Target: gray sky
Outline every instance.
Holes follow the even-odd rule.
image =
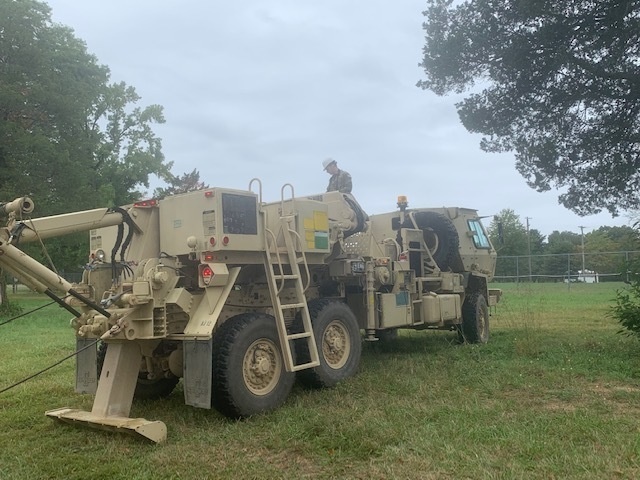
[[[423,74],[419,66],[424,42],[422,26],[425,0],[245,0],[232,2],[216,0],[49,0],[54,20],[72,28],[102,64],[109,66],[113,81],[123,81],[134,87],[142,98],[140,105],[162,104],[167,122],[153,129],[162,139],[166,159],[174,162],[173,173],[179,175],[197,168],[203,181],[212,186],[246,189],[254,176],[262,180],[264,201],[278,201],[283,184],[292,183],[296,196],[324,192],[330,176],[322,171],[321,161],[329,155],[354,177],[354,195],[369,214],[396,210],[397,195],[407,195],[410,207],[460,206],[478,209],[481,215],[491,215],[511,207],[521,219],[548,236],[553,230],[581,232],[578,226],[585,226],[585,233],[604,225],[626,225],[630,221],[624,216],[613,219],[607,213],[581,218],[557,204],[558,191],[536,193],[515,170],[513,154],[486,154],[479,149],[480,136],[468,133],[461,125],[454,107],[456,96],[440,97],[414,86]]]

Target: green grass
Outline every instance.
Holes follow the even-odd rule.
[[[71,427],[51,421],[42,412],[62,406],[91,409],[92,397],[73,393],[74,367],[72,360],[0,396],[0,479],[97,478],[159,479],[248,478],[334,478],[339,479],[436,478],[459,479],[639,478],[640,474],[640,341],[617,333],[619,326],[607,314],[618,284],[576,285],[551,284],[501,284],[505,295],[491,318],[491,339],[487,345],[456,345],[453,332],[404,332],[391,344],[365,344],[360,374],[332,390],[312,391],[296,387],[285,406],[275,412],[243,421],[229,421],[216,412],[184,406],[181,384],[169,398],[154,402],[135,402],[132,415],[166,422],[170,434],[164,445],[152,445],[125,435]],[[0,389],[72,352],[74,343],[67,313],[54,306],[0,328]],[[43,303],[42,298],[17,295],[27,309]]]

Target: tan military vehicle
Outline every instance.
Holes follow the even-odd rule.
[[[295,198],[292,185],[284,185],[279,202],[263,203],[261,183],[255,178],[246,190],[212,188],[114,209],[100,209],[26,220],[35,205],[26,197],[1,206],[10,218],[0,233],[0,266],[31,288],[52,297],[72,314],[78,349],[76,391],[96,394],[91,412],[62,407],[46,414],[63,421],[128,431],[160,443],[167,437],[164,422],[129,418],[133,397],[156,398],[170,394],[182,378],[185,403],[198,408],[215,408],[231,418],[245,417],[276,408],[287,399],[296,378],[308,386],[329,387],[357,373],[363,342],[390,338],[400,329],[441,329],[457,332],[462,341],[484,343],[489,337],[489,306],[498,302],[500,291],[488,289],[497,257],[475,210],[460,208],[409,208],[406,199],[400,197],[395,212],[368,216],[351,195],[334,192]],[[71,284],[18,249],[18,243],[85,230],[90,232],[91,254],[80,284]]]

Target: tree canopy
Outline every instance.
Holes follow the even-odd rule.
[[[8,201],[18,196],[29,195],[35,200],[38,216],[98,206],[125,204],[139,197],[138,188],[149,185],[149,176],[153,173],[164,179],[170,166],[163,157],[160,140],[152,130],[152,125],[164,122],[161,105],[139,107],[135,105],[140,99],[134,88],[122,83],[110,83],[110,71],[88,52],[83,41],[75,37],[71,29],[53,22],[48,5],[34,0],[5,0],[0,3],[0,201]]]
[[[513,209],[503,209],[497,214],[495,214],[488,228],[488,233],[492,242],[499,254],[504,256],[521,255],[527,255],[529,251],[527,233],[526,229],[519,217]]]
[[[462,124],[471,132],[484,134],[480,147],[489,152],[514,151],[517,168],[532,188],[542,191],[559,188],[559,203],[581,215],[595,213],[605,209],[614,215],[625,209],[637,209],[640,205],[640,12],[640,0],[469,0],[458,2],[451,0],[428,0],[425,21],[426,41],[422,64],[427,76],[417,84],[439,95],[468,92],[468,96],[456,104]]]
[[[109,69],[88,52],[85,43],[76,37],[71,28],[52,22],[50,6],[35,0],[1,0],[0,5],[0,201],[6,202],[25,195],[31,196],[36,206],[35,217],[103,206],[123,205],[139,199],[143,187],[148,188],[150,175],[154,174],[163,179],[168,177],[171,163],[165,161],[161,148],[161,141],[153,131],[153,125],[164,122],[162,107],[158,105],[138,106],[140,99],[134,88],[122,82],[111,82]],[[59,270],[78,271],[85,262],[88,250],[88,235],[81,234],[69,239],[50,239],[46,245]]]
[[[154,189],[154,198],[163,198],[172,195],[180,194],[209,188],[209,186],[200,180],[199,170],[195,169],[191,172],[178,176],[171,174],[165,179],[169,186]]]

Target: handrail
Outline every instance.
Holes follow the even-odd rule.
[[[310,273],[305,253],[302,247],[303,245],[302,240],[298,232],[288,227],[288,231],[294,235],[297,239],[299,243],[300,248],[299,250],[301,254],[301,258],[303,259],[302,263],[304,266],[306,277],[306,285],[307,286],[303,285],[303,291],[306,292],[310,285]]]
[[[287,216],[287,215],[284,210],[285,200],[284,196],[284,192],[286,187],[290,187],[291,193],[291,214],[293,215],[295,212],[295,208],[294,201],[295,197],[294,193],[294,189],[293,185],[289,183],[285,183],[281,188],[281,216]]]
[[[282,276],[283,266],[279,251],[277,245],[277,239],[273,231],[265,227],[265,232],[268,234],[266,239],[267,245],[267,252],[272,253],[271,246],[269,243],[269,235],[273,239],[274,253],[276,254],[277,264],[279,268]],[[282,279],[278,289],[278,294],[281,293],[284,286],[284,279]],[[275,274],[274,277],[275,280]]]
[[[250,180],[248,190],[251,191],[254,181],[258,183],[259,187],[259,202],[261,205],[262,201],[262,183],[260,179],[256,177],[254,177],[254,178]]]

